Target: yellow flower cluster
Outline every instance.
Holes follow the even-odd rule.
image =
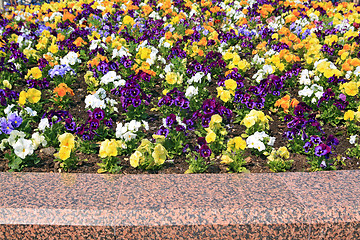
[[[74,136],[70,133],[64,133],[58,137],[58,139],[60,142],[60,149],[58,153],[57,153],[53,155],[57,158],[60,158],[61,160],[65,160],[69,158],[71,154],[71,151],[74,149],[75,145],[75,140]]]
[[[207,143],[211,143],[215,141],[217,136],[215,132],[217,132],[221,134],[222,135],[226,135],[227,133],[225,129],[221,126],[222,118],[220,115],[216,114],[211,117],[211,120],[209,124],[209,128],[205,128],[205,129],[207,132],[205,139]]]
[[[114,157],[118,155],[118,148],[122,148],[124,144],[123,143],[122,141],[113,139],[109,140],[109,139],[104,140],[106,141],[101,142],[99,153],[99,156],[102,158],[110,157]]]
[[[270,117],[270,116],[265,115],[262,111],[258,111],[254,109],[252,109],[249,114],[247,114],[243,120],[240,122],[247,127],[245,128],[250,128],[256,124],[259,124],[259,128],[261,128],[257,130],[264,130],[269,128],[269,120],[273,120]]]
[[[151,49],[145,47],[141,47],[143,48],[140,48],[138,54],[137,52],[136,58],[141,58],[139,59],[145,60],[149,58],[150,58],[151,50]]]
[[[304,56],[305,59],[307,64],[310,64],[315,62],[321,59],[322,55],[320,51],[322,47],[319,40],[316,35],[316,34],[313,33],[300,43],[300,46],[305,46],[307,50]]]
[[[181,84],[183,81],[183,76],[178,73],[172,72],[168,72],[166,75],[165,79],[167,83],[172,85],[175,84]]]
[[[360,105],[357,110],[357,112],[353,111],[354,110],[349,110],[346,112],[345,112],[344,116],[344,120],[348,120],[353,121],[355,119],[356,121],[360,121]]]
[[[130,157],[130,165],[135,168],[139,166],[143,166],[147,169],[149,169],[153,167],[160,166],[164,163],[168,155],[168,153],[164,146],[160,143],[153,144],[147,139],[143,139],[140,145],[136,150]],[[159,137],[159,139],[163,139],[163,137]]]
[[[277,150],[273,149],[269,156],[266,158],[270,161],[281,160],[288,159],[290,156],[290,154],[287,148],[284,146],[285,147],[281,147]]]
[[[334,75],[339,76],[337,77],[341,76],[341,71],[335,68],[336,69],[334,69],[330,67],[331,63],[328,61],[322,61],[317,65],[316,70],[321,73],[327,78],[329,78],[333,76]]]
[[[27,99],[30,103],[37,103],[41,98],[41,91],[38,90],[34,88],[31,88],[26,91],[28,92],[22,91],[21,91],[19,95],[19,99],[18,102],[20,106],[23,106],[26,102]]]
[[[224,87],[217,87],[217,93],[218,93],[217,97],[220,97],[221,100],[225,102],[227,102],[232,98],[230,97],[235,95],[235,91],[237,87],[237,82],[232,79],[229,79],[225,81],[225,90]]]
[[[40,79],[42,77],[42,73],[40,69],[38,67],[34,67],[29,70],[28,71],[27,76],[26,74],[26,78],[29,78],[31,76],[36,79]]]
[[[87,84],[91,86],[97,87],[99,85],[99,81],[95,79],[97,78],[93,77],[93,72],[91,71],[87,71],[85,75],[84,74],[84,78],[86,83]]]
[[[242,61],[240,57],[236,52],[234,53],[228,51],[223,56],[224,60],[231,60],[227,67],[230,69],[237,68],[243,71],[245,71],[249,68],[250,64],[244,59]]]
[[[358,94],[360,85],[360,82],[357,82],[352,81],[345,83],[341,84],[339,89],[344,93],[347,95],[352,96],[354,96]]]
[[[242,152],[246,147],[246,141],[242,139],[242,138],[238,136],[239,137],[235,137],[229,140],[227,144],[227,149],[226,153],[222,155],[221,159],[221,163],[228,164],[232,163],[235,160],[230,156],[232,156],[237,153]]]

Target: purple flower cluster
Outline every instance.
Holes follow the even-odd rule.
[[[151,95],[146,95],[142,90],[139,84],[133,79],[131,79],[126,82],[125,86],[121,86],[117,88],[111,90],[111,93],[115,95],[120,95],[120,99],[124,110],[127,111],[128,107],[132,106],[136,108],[137,107],[139,107],[142,103],[142,101],[145,105],[149,105],[151,97]]]
[[[294,65],[292,69],[286,72],[280,77],[273,74],[269,75],[266,79],[261,80],[259,84],[251,86],[247,90],[240,89],[244,86],[243,79],[240,74],[240,78],[236,78],[235,73],[234,72],[230,74],[230,77],[237,81],[238,85],[238,89],[235,93],[234,100],[235,102],[240,103],[249,109],[255,109],[253,108],[261,109],[264,107],[266,100],[267,95],[271,94],[275,96],[279,96],[280,92],[283,88],[286,80],[298,75],[301,69],[298,65]],[[244,107],[240,105],[240,108]]]
[[[335,93],[329,88],[324,92],[322,97],[319,100],[317,105],[318,107],[324,102],[333,102],[333,105],[337,107],[340,110],[344,110],[349,104],[348,100],[347,102],[346,99],[346,95],[344,94],[340,94],[338,99],[335,98]]]
[[[54,124],[62,121],[69,118],[72,118],[72,116],[68,111],[62,110],[57,111],[53,110],[51,110],[48,112],[43,114],[42,118],[47,118],[49,122],[49,125],[52,126]]]
[[[76,74],[74,70],[74,68],[73,70],[70,66],[63,64],[65,65],[55,65],[54,68],[50,69],[49,72],[50,77],[53,78],[56,76],[59,76],[64,77],[64,75],[68,72],[73,72],[71,73]]]
[[[189,100],[185,97],[185,93],[178,90],[176,89],[178,88],[175,88],[170,91],[163,97],[159,100],[158,105],[159,107],[164,106],[164,105],[169,107],[170,106],[174,105],[183,109],[189,109],[189,104],[190,104]]]
[[[307,153],[314,148],[314,154],[319,157],[323,156],[326,158],[324,159],[329,159],[329,155],[332,154],[331,150],[336,147],[339,143],[339,140],[335,137],[333,135],[329,135],[327,139],[325,136],[321,137],[314,135],[310,137],[310,141],[307,141],[303,147],[306,153]],[[322,163],[323,166],[321,166],[322,168],[326,168],[326,164]]]
[[[321,128],[320,124],[316,119],[316,114],[312,112],[312,108],[307,105],[306,103],[302,102],[301,102],[294,108],[294,112],[295,116],[291,115],[290,114],[285,116],[284,120],[287,122],[287,126],[290,130],[285,132],[284,135],[287,139],[292,140],[297,136],[301,136],[301,140],[305,141],[308,137],[306,133],[307,128],[311,127],[315,127],[319,132],[324,133],[322,129]]]
[[[207,144],[205,138],[206,137],[199,137],[197,141],[198,145],[195,147],[195,151],[199,153],[201,157],[207,158],[208,157],[212,154],[212,152],[210,148]]]
[[[8,100],[18,100],[19,96],[19,93],[15,91],[9,90],[11,89],[5,88],[7,89],[0,89],[0,104],[3,106],[7,106],[8,102]]]
[[[19,127],[23,121],[23,119],[15,113],[11,113],[7,118],[7,119],[4,117],[0,118],[0,126],[1,132],[5,134],[9,134],[15,129]]]
[[[91,140],[93,139],[95,135],[97,135],[96,131],[100,126],[101,123],[106,124],[104,125],[112,129],[113,125],[113,121],[111,118],[107,119],[105,117],[105,111],[99,108],[96,108],[92,111],[88,110],[88,117],[87,121],[83,124],[77,127],[76,128],[76,123],[71,119],[67,119],[65,122],[65,127],[66,127],[68,131],[75,132],[76,135],[82,136],[83,140]]]
[[[42,90],[40,89],[45,89],[49,87],[49,81],[46,80],[46,78],[43,78],[43,80],[28,79],[27,82],[27,83],[30,89],[31,88],[36,88]]]
[[[204,101],[202,106],[201,108],[203,112],[203,114],[202,115],[200,111],[195,112],[193,115],[194,120],[197,120],[197,118],[201,118],[201,123],[204,128],[210,127],[209,126],[209,124],[213,115],[218,114],[229,121],[231,120],[232,116],[232,111],[224,106],[222,105],[213,98],[214,99],[208,99]]]

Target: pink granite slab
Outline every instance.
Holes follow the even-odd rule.
[[[113,210],[115,209],[121,186],[121,175],[70,174],[44,173],[0,173],[0,224],[57,225],[73,225],[96,226],[110,226],[114,218]]]
[[[260,174],[240,174],[148,175],[114,175],[39,173],[0,173],[0,239],[177,239],[360,239],[360,209],[360,171],[338,171],[336,172]]]

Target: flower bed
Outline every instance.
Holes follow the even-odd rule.
[[[359,94],[360,56],[359,13],[360,7],[346,2],[334,5],[330,2],[249,0],[231,2],[201,1],[87,1],[54,3],[27,7],[20,6],[5,14],[1,20],[1,121],[0,168],[4,171],[48,171],[130,173],[197,173],[311,171],[346,169],[357,169],[360,147],[358,138],[360,114]]]

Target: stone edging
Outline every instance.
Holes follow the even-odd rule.
[[[114,175],[39,173],[0,173],[0,239],[246,239],[360,239],[360,214],[359,210],[360,196],[360,171],[333,171],[335,172],[256,174],[211,174],[179,175]]]

